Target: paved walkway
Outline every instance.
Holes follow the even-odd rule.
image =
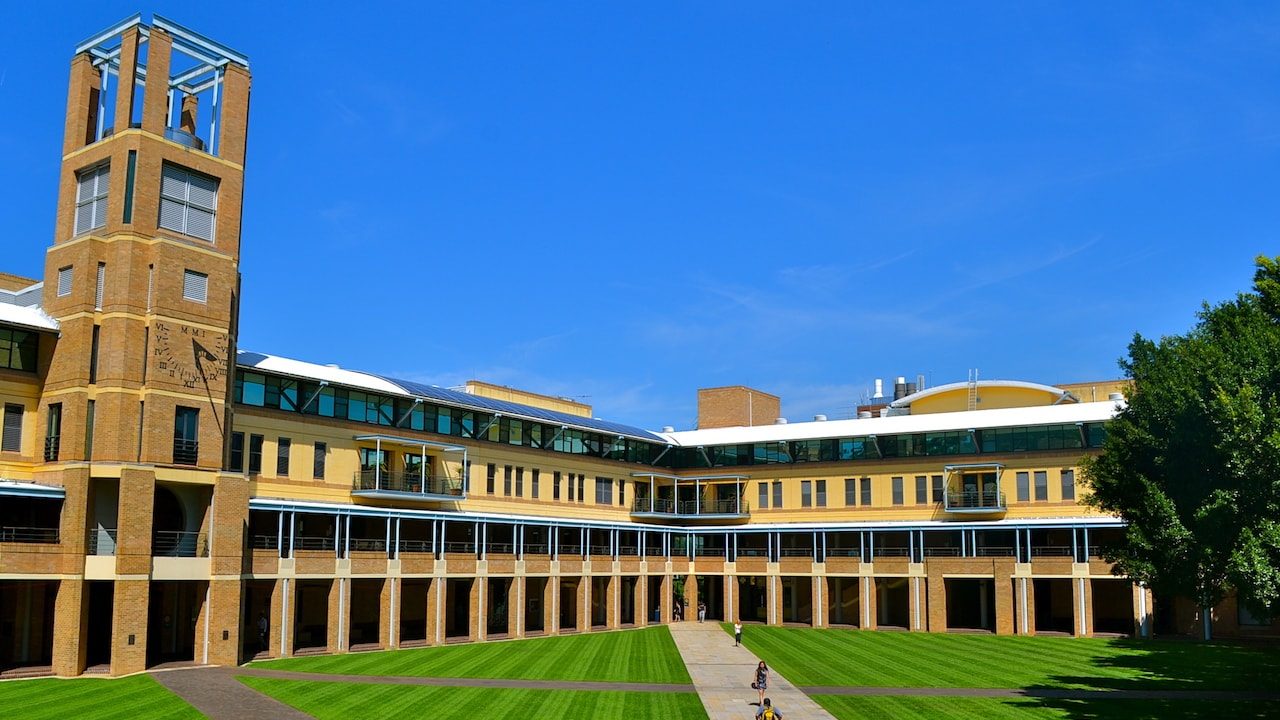
[[[684,622],[670,624],[671,634],[680,652],[710,720],[727,720],[753,717],[757,709],[758,693],[750,687],[759,658],[744,647],[735,647],[731,636],[724,632],[716,622]],[[771,670],[766,694],[787,718],[820,719],[834,720],[833,716],[775,671]]]
[[[311,716],[252,689],[237,680],[236,675],[246,674],[242,668],[197,667],[156,672],[151,674],[158,682],[176,694],[211,720],[310,720]]]

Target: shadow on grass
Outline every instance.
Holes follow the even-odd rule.
[[[1267,693],[1280,693],[1280,647],[1273,645],[1255,645],[1220,642],[1210,643],[1175,639],[1139,640],[1124,639],[1112,641],[1112,646],[1124,652],[1094,658],[1091,663],[1111,674],[1122,672],[1130,677],[1118,677],[1087,675],[1053,675],[1053,685],[1085,686],[1099,689],[1145,691],[1249,691]]]
[[[1005,702],[1007,707],[1023,710],[1049,710],[1065,718],[1076,720],[1207,720],[1266,718],[1280,717],[1280,702],[1188,700],[1117,700],[1109,699],[1095,700],[1051,699],[1037,698]]]

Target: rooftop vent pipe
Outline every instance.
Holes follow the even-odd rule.
[[[1124,397],[1122,393],[1110,393],[1107,398],[1111,401],[1123,401]]]
[[[674,433],[675,431],[674,426],[667,425],[662,427],[662,432],[667,433]]]
[[[787,418],[783,417],[778,417],[775,421],[775,425],[784,425],[788,423]]]
[[[857,416],[860,419],[869,419],[873,417],[873,414],[869,411],[860,411]]]
[[[872,398],[875,399],[880,399],[884,397],[883,388],[883,379],[877,378],[874,382],[874,392]]]
[[[827,420],[827,416],[824,414],[815,414],[813,418],[814,422],[824,422]]]

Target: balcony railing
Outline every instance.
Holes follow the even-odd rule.
[[[454,497],[463,497],[463,486],[461,480],[427,475],[416,472],[388,471],[369,469],[363,469],[356,473],[353,482],[353,492],[391,492]]]
[[[60,436],[54,435],[46,437],[43,450],[43,457],[46,462],[58,461],[60,446]]]
[[[336,550],[335,538],[332,536],[295,536],[293,539],[293,547],[295,550],[308,551],[327,551],[332,552]]]
[[[812,547],[784,547],[780,549],[780,557],[812,557],[813,553]]]
[[[906,547],[875,547],[873,557],[908,557],[910,554],[910,548]]]
[[[349,544],[350,551],[385,552],[387,548],[386,540],[382,538],[350,538]]]
[[[93,556],[112,556],[116,554],[117,528],[96,528],[89,531],[87,537],[87,554]]]
[[[1073,554],[1071,546],[1032,546],[1029,554],[1033,557],[1069,557]]]
[[[979,546],[976,551],[976,556],[981,557],[1012,557],[1015,553],[1015,547],[995,546]]]
[[[399,551],[402,553],[429,553],[433,551],[433,541],[429,540],[415,540],[403,539],[399,541]]]
[[[749,515],[749,505],[747,501],[734,499],[712,500],[684,500],[677,502],[670,499],[641,497],[634,500],[632,506],[632,513],[650,513],[680,516],[721,515]]]
[[[768,549],[764,548],[739,547],[736,552],[737,557],[768,557]]]
[[[152,555],[156,557],[208,557],[209,551],[206,533],[200,532],[169,531],[154,531],[152,538]]]
[[[250,537],[250,549],[261,550],[278,550],[279,538],[276,534],[264,534],[260,535],[254,535]]]
[[[476,550],[476,545],[474,541],[446,541],[443,548],[445,553],[474,553]]]
[[[0,542],[46,544],[55,544],[59,542],[59,528],[19,527],[0,527]]]
[[[947,511],[976,512],[988,511],[986,512],[1002,511],[1006,509],[1005,497],[1004,493],[991,490],[978,491],[972,490],[968,491],[950,491],[946,493],[946,506]]]
[[[829,547],[826,551],[826,557],[857,557],[861,556],[861,549],[857,548]],[[739,554],[741,555],[743,551],[739,550]]]
[[[184,439],[175,437],[173,445],[173,463],[176,465],[196,465],[198,460],[199,442],[195,440]]]

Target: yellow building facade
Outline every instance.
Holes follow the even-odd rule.
[[[708,389],[702,429],[656,432],[598,419],[583,403],[475,381],[458,391],[237,348],[240,226],[250,78],[246,56],[159,16],[130,18],[79,45],[72,60],[55,237],[42,281],[0,274],[0,674],[129,673],[167,663],[235,663],[261,657],[561,634],[693,619],[700,604],[712,619],[876,629],[1078,635],[1151,633],[1155,599],[1113,573],[1098,551],[1122,526],[1083,505],[1078,461],[1098,448],[1118,402],[1114,383],[1059,386],[988,380],[917,390],[853,420],[780,423],[777,397],[747,388]]]

